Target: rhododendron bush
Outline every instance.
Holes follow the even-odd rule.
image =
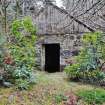
[[[65,68],[65,70],[69,78],[75,80],[83,81],[88,82],[94,84],[94,83],[100,85],[101,83],[102,85],[104,81],[105,83],[105,68],[104,70],[105,64],[105,42],[104,40],[105,36],[104,34],[99,32],[94,32],[96,33],[89,33],[84,35],[81,40],[82,40],[83,44],[83,48],[81,49],[80,53],[75,59],[77,63],[71,65],[71,64]]]
[[[2,65],[2,68],[4,72],[1,76],[3,80],[1,80],[2,82],[7,81],[11,83],[11,84],[15,84],[21,89],[27,89],[31,83],[35,83],[35,78],[34,73],[32,73],[35,66],[35,45],[36,37],[35,35],[36,31],[34,25],[32,24],[32,20],[28,17],[25,18],[20,20],[17,20],[13,21],[11,28],[11,36],[10,36],[12,40],[8,42],[6,39],[2,45],[2,47],[1,51],[3,51],[0,55],[1,59],[0,65]],[[4,50],[2,49],[6,49],[5,52]]]

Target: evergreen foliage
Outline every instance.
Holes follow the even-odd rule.
[[[79,63],[71,65],[66,67],[65,70],[69,77],[69,78],[78,80],[87,81],[93,83],[98,82],[98,83],[102,81],[103,79],[104,81],[105,75],[104,70],[102,70],[102,65],[104,64],[100,61],[105,61],[105,57],[103,56],[105,56],[104,51],[105,53],[105,42],[103,41],[104,35],[102,33],[96,32],[95,33],[91,33],[87,34],[82,37],[83,46],[83,50],[82,48],[81,51],[79,55],[79,56],[76,57],[76,61]]]

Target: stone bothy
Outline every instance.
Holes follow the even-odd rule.
[[[66,10],[62,9],[51,3],[46,3],[45,5],[40,11],[37,15],[33,15],[33,22],[35,23],[37,30],[38,39],[36,45],[36,53],[37,57],[36,61],[37,63],[41,68],[43,70],[50,72],[62,71],[63,67],[69,63],[67,60],[72,56],[75,55],[77,55],[79,50],[81,46],[81,42],[80,39],[83,34],[88,32],[95,31],[93,30],[85,24],[80,21],[74,17],[69,14]]]

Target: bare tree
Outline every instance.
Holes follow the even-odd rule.
[[[96,29],[104,31],[105,29],[105,11],[104,13],[105,7],[105,0],[62,0],[63,2],[63,6],[64,4],[65,8],[69,13],[70,14],[77,18],[86,24],[87,24],[91,27],[95,29]]]
[[[7,9],[10,3],[10,1],[8,0],[0,0],[0,15],[2,28],[4,28],[4,31],[6,34],[7,30]]]

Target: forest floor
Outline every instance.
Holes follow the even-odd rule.
[[[0,105],[65,105],[62,103],[57,104],[55,101],[55,96],[59,94],[63,94],[71,92],[75,92],[74,93],[80,90],[91,89],[97,88],[95,87],[90,85],[86,85],[81,83],[69,82],[67,79],[67,77],[65,73],[64,72],[58,73],[51,73],[51,74],[43,72],[36,72],[37,81],[36,85],[33,86],[32,89],[25,91],[20,91],[15,89],[14,87],[10,88],[0,88]]]

